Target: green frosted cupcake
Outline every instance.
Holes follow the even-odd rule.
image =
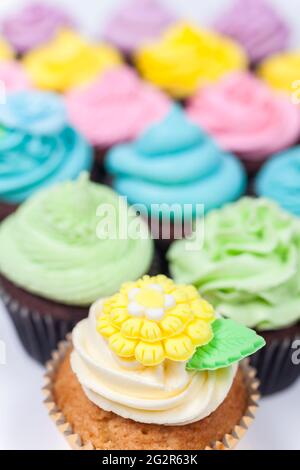
[[[293,359],[295,340],[300,337],[300,224],[299,220],[280,209],[276,204],[264,199],[244,198],[238,202],[213,212],[206,217],[204,223],[204,239],[199,237],[198,247],[191,248],[185,241],[175,242],[168,253],[170,270],[176,282],[191,283],[197,287],[202,295],[208,299],[222,316],[235,320],[260,332],[266,339],[267,347],[253,358],[253,362],[257,368],[262,382],[262,391],[266,394],[281,390],[295,381],[300,376],[300,368]]]
[[[0,227],[0,269],[3,298],[26,348],[31,355],[43,363],[48,359],[51,351],[56,345],[76,323],[87,315],[90,304],[100,297],[106,297],[116,292],[125,281],[138,279],[142,275],[148,273],[152,266],[154,254],[153,245],[147,227],[110,188],[90,182],[85,174],[78,181],[64,183],[39,193],[20,206],[17,212],[5,220]],[[133,226],[138,227],[133,236],[128,235]]]

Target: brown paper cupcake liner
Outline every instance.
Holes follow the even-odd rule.
[[[300,333],[290,338],[280,339],[275,339],[267,342],[266,346],[251,357],[250,361],[252,366],[256,368],[258,377],[260,381],[260,391],[263,396],[267,396],[282,391],[290,386],[300,378],[300,364],[293,364],[292,358],[293,352],[294,354],[293,344],[296,340],[300,340]]]
[[[67,340],[59,343],[58,348],[52,355],[52,359],[47,363],[43,391],[45,398],[44,402],[48,410],[50,416],[58,429],[63,435],[73,450],[96,450],[92,443],[84,444],[80,436],[73,431],[72,427],[67,421],[60,409],[56,405],[53,394],[53,380],[61,363],[72,345],[71,340],[71,335],[68,335]],[[236,425],[231,433],[225,435],[222,441],[215,441],[204,450],[233,450],[237,445],[246,432],[253,421],[258,407],[258,401],[260,397],[258,390],[259,382],[256,378],[256,370],[248,365],[250,361],[246,360],[241,363],[245,381],[249,396],[248,405],[245,413],[240,422]]]

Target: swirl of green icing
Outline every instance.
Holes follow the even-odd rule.
[[[211,213],[205,219],[204,234],[204,245],[195,251],[188,251],[185,241],[175,242],[168,253],[171,273],[177,282],[193,283],[214,306],[220,314],[237,321],[249,327],[254,327],[259,330],[275,330],[295,324],[300,320],[300,221],[282,210],[273,202],[263,199],[244,198],[238,202]]]
[[[89,305],[97,299],[111,295],[117,291],[122,283],[135,280],[148,272],[153,259],[153,244],[147,227],[110,188],[90,182],[85,174],[78,181],[64,183],[39,193],[23,204],[16,213],[6,219],[0,226],[0,272],[15,284],[34,294],[65,304],[80,306]],[[115,216],[108,230],[99,232],[99,224],[104,223],[108,216],[105,211],[99,209],[107,207]],[[134,222],[138,225],[139,232],[135,237],[126,235]]]

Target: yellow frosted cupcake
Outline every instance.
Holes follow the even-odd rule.
[[[263,62],[259,69],[259,73],[260,77],[268,83],[272,88],[289,93],[292,93],[293,89],[293,83],[300,79],[300,50],[296,51],[275,55]]]
[[[202,30],[197,27],[187,23],[180,23],[168,29],[159,41],[145,46],[136,52],[135,57],[136,64],[142,75],[147,79],[168,92],[173,96],[180,99],[190,96],[201,86],[217,80],[229,72],[246,68],[247,64],[246,56],[241,47],[231,40],[208,30]]]
[[[9,45],[5,40],[0,38],[0,60],[7,60],[12,59],[14,55],[13,51]]]
[[[121,62],[121,57],[115,49],[105,44],[94,44],[89,42],[79,35],[71,30],[67,29],[63,29],[58,33],[54,39],[46,45],[29,52],[24,59],[24,65],[34,84],[37,88],[62,92],[87,82],[109,67]]]

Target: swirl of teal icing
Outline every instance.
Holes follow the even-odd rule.
[[[136,215],[113,190],[106,186],[90,182],[83,174],[78,181],[61,183],[52,188],[41,191],[27,201],[11,216],[5,219],[0,228],[0,272],[8,279],[29,292],[60,303],[79,306],[89,305],[97,299],[111,295],[118,291],[122,283],[135,280],[148,272],[153,258],[153,245],[146,223],[139,219],[139,231],[136,237],[126,236],[131,225],[137,222]],[[99,235],[99,223],[105,221],[105,211],[101,215],[98,210],[107,207],[114,211],[111,229],[107,234]]]
[[[67,123],[64,104],[62,98],[52,93],[32,91],[26,91],[8,95],[6,103],[0,107],[0,199],[8,203],[17,204],[21,203],[38,190],[62,181],[77,178],[81,171],[90,170],[92,165],[92,150],[83,137]]]
[[[169,214],[169,208],[173,205],[190,205],[193,209],[189,212],[193,216],[197,215],[197,206],[202,203],[206,212],[236,199],[244,193],[246,185],[246,174],[240,162],[232,155],[221,150],[211,138],[190,122],[181,108],[175,105],[167,117],[162,121],[152,126],[133,143],[114,147],[107,155],[106,164],[107,171],[114,177],[113,187],[116,191],[127,197],[130,204],[143,204],[151,215],[157,216]],[[159,208],[153,205],[164,205]],[[181,210],[179,216],[183,217]]]

